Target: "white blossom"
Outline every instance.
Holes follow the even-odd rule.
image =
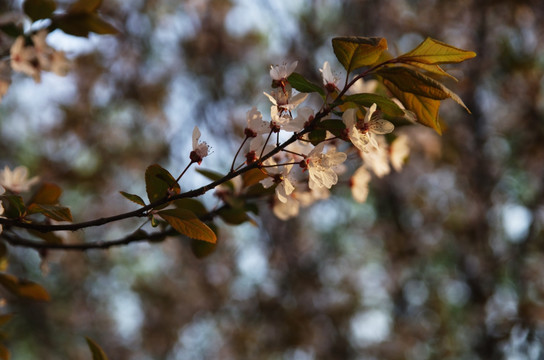
[[[244,132],[247,137],[256,137],[259,135],[265,134],[270,131],[270,127],[268,123],[263,120],[262,114],[258,111],[256,107],[251,108],[246,114],[247,126]]]
[[[279,131],[280,127],[290,129],[286,131],[298,131],[303,127],[293,124],[289,125],[293,120],[292,113],[290,113],[307,98],[308,94],[306,93],[300,93],[291,97],[291,91],[271,91],[272,94],[264,93],[272,103],[271,110],[271,127]]]
[[[5,189],[11,191],[15,193],[25,192],[31,189],[29,188],[39,181],[39,177],[34,177],[28,180],[28,169],[24,166],[18,166],[12,171],[8,166],[4,166],[4,170],[0,171],[0,185]]]
[[[319,70],[322,73],[323,81],[324,86],[330,91],[336,89],[338,89],[338,87],[340,80],[332,71],[330,65],[326,60],[323,65],[323,68]]]
[[[410,153],[410,149],[408,143],[408,138],[405,134],[401,134],[394,140],[390,147],[390,160],[393,167],[397,172],[401,171],[404,164]]]
[[[209,147],[206,142],[199,142],[201,134],[197,126],[195,126],[193,131],[192,138],[192,145],[193,149],[190,154],[190,158],[192,162],[197,162],[199,165],[204,157],[208,156],[209,151]]]
[[[344,152],[337,152],[335,147],[330,148],[327,153],[323,152],[325,143],[322,142],[315,147],[308,155],[306,161],[309,174],[309,187],[312,189],[323,187],[329,189],[338,182],[338,177],[333,168],[346,160],[347,156]]]
[[[273,104],[275,106],[278,108],[278,112],[284,110],[289,111],[293,110],[299,105],[307,98],[308,94],[306,93],[299,93],[293,96],[291,91],[279,91],[273,91],[269,94],[265,92],[264,93]]]
[[[66,58],[64,52],[57,51],[47,44],[46,39],[48,34],[47,30],[43,29],[31,36],[33,45],[26,46],[24,37],[20,36],[16,39],[10,50],[11,66],[14,71],[21,72],[33,77],[36,82],[40,82],[41,78],[41,71],[51,71],[58,75],[63,76],[67,73],[70,67],[70,63]]]
[[[295,61],[289,64],[285,63],[284,63],[280,65],[271,66],[270,71],[270,75],[273,80],[280,81],[287,79],[294,71],[297,66],[298,62],[299,61]]]
[[[350,183],[351,190],[353,198],[358,202],[361,203],[365,202],[368,196],[369,190],[368,185],[371,179],[371,175],[365,167],[361,166],[356,170],[351,178]]]
[[[279,219],[284,220],[297,216],[299,212],[300,206],[299,202],[297,200],[294,196],[288,196],[286,202],[274,201],[273,212]]]
[[[368,110],[364,118],[362,121],[357,118],[357,110],[352,108],[345,111],[342,118],[348,132],[348,136],[352,143],[360,150],[364,152],[370,151],[368,146],[377,148],[378,144],[376,140],[373,136],[373,134],[386,134],[392,132],[394,129],[394,125],[389,121],[382,119],[377,119],[373,117],[377,107],[374,103]]]
[[[14,71],[23,73],[33,77],[36,82],[41,82],[40,70],[40,66],[37,57],[35,49],[33,46],[25,46],[25,39],[23,36],[19,36],[12,45],[10,49],[10,60],[11,67]]]
[[[294,179],[290,175],[290,171],[293,165],[283,165],[285,166],[267,167],[266,170],[270,176],[260,181],[264,188],[269,188],[275,184],[277,184],[275,191],[277,197],[280,202],[286,203],[289,196],[295,190]],[[273,166],[277,163],[272,159],[267,159],[263,164],[267,166]]]
[[[361,152],[360,154],[363,160],[364,164],[366,168],[371,170],[376,176],[380,178],[390,173],[391,169],[390,170],[389,160],[386,141],[383,135],[375,138],[377,145],[376,147],[370,147],[367,152]]]

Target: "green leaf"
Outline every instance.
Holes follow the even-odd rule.
[[[102,0],[78,0],[72,4],[68,9],[68,13],[89,13],[96,12],[100,6],[102,2]]]
[[[294,72],[287,79],[291,86],[300,92],[305,93],[309,93],[316,92],[324,96],[325,94],[324,88],[307,80],[300,74]]]
[[[428,37],[419,45],[411,51],[398,57],[398,60],[422,63],[425,64],[437,64],[458,63],[477,56],[475,52],[460,49],[434,39]]]
[[[36,192],[31,199],[30,204],[34,203],[50,205],[54,205],[59,203],[59,199],[62,193],[62,189],[58,186],[54,184],[50,183],[44,183]]]
[[[104,20],[97,14],[93,13],[70,13],[53,18],[53,25],[60,29],[66,33],[74,36],[87,37],[90,31],[99,34],[116,34],[119,32],[115,27]]]
[[[343,132],[345,129],[345,124],[340,120],[324,120],[317,124],[317,128],[320,129],[328,131],[334,135],[338,137],[341,137]]]
[[[315,146],[321,142],[325,140],[326,136],[326,130],[322,129],[315,129],[308,134],[308,137],[311,143]]]
[[[245,222],[250,220],[249,216],[247,215],[246,210],[242,207],[233,208],[231,207],[227,207],[220,210],[218,214],[221,218],[224,221],[228,224],[233,225],[239,225]]]
[[[105,353],[99,345],[91,339],[87,337],[86,336],[86,340],[93,357],[92,356],[92,360],[108,360],[108,358]]]
[[[49,301],[50,297],[47,291],[40,285],[36,283],[23,279],[18,278],[10,274],[0,273],[0,284],[9,291],[16,296],[25,298],[33,300],[44,301]]]
[[[199,201],[195,199],[189,198],[182,198],[184,199],[180,199],[173,201],[173,205],[178,208],[185,209],[190,211],[194,213],[197,217],[201,217],[207,214],[208,212],[205,206]]]
[[[387,80],[384,80],[384,84],[392,93],[395,97],[399,99],[404,106],[415,113],[418,122],[426,126],[433,128],[438,134],[442,134],[440,123],[438,118],[438,114],[440,105],[440,100],[433,99],[426,97],[417,95],[400,90],[396,85]]]
[[[379,58],[383,51],[387,50],[387,42],[385,38],[373,37],[337,37],[332,40],[333,49],[336,56],[339,61],[349,73],[354,70],[364,66],[368,66],[374,64]]]
[[[40,213],[47,217],[52,219],[56,221],[64,221],[71,222],[73,221],[70,209],[66,207],[55,205],[35,204],[29,205],[29,212],[34,214],[35,213]]]
[[[377,73],[389,82],[394,84],[399,90],[421,96],[437,100],[441,100],[451,98],[464,108],[470,113],[470,111],[459,97],[441,83],[419,72],[404,66],[382,68]]]
[[[16,38],[17,36],[24,35],[24,31],[22,25],[13,23],[14,22],[8,22],[6,23],[0,24],[0,31],[13,38]]]
[[[158,215],[168,222],[176,231],[190,238],[205,241],[212,243],[216,243],[217,239],[215,233],[192,212],[188,210],[177,208],[179,209],[169,209],[158,212]]]
[[[27,210],[23,200],[21,196],[13,194],[5,194],[0,196],[0,200],[5,200],[8,204],[7,208],[3,216],[10,218],[16,218],[25,217]]]
[[[395,117],[403,116],[404,112],[395,102],[388,98],[377,94],[367,93],[363,93],[359,94],[350,95],[343,98],[345,102],[351,102],[364,106],[368,108],[375,103],[382,113],[388,116]]]
[[[25,0],[23,4],[23,10],[26,15],[30,17],[32,21],[49,18],[56,9],[56,4],[54,0]]]
[[[223,178],[225,176],[221,174],[210,170],[197,168],[196,171],[207,178],[213,181],[217,181]],[[230,180],[222,184],[226,186],[230,189],[234,191],[234,184]]]
[[[206,257],[210,255],[217,250],[217,243],[211,243],[209,242],[192,239],[190,245],[192,253],[199,259],[201,259]]]
[[[128,193],[123,191],[120,191],[120,194],[129,200],[139,205],[144,206],[145,206],[145,202],[142,198],[137,195]]]
[[[168,194],[170,188],[175,194],[179,194],[181,191],[179,184],[177,184],[173,176],[166,170],[160,166],[155,164],[148,167],[145,172],[146,190],[148,197],[149,201],[152,202],[165,198]]]

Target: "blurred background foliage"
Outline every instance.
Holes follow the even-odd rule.
[[[84,336],[92,337],[112,359],[542,359],[544,355],[544,24],[543,1],[417,0],[371,1],[301,0],[281,1],[225,0],[110,0],[103,3],[100,11],[122,32],[118,35],[76,38],[53,32],[47,40],[55,48],[66,51],[75,64],[67,78],[44,74],[40,85],[18,73],[0,106],[0,166],[24,164],[44,180],[57,183],[65,189],[62,200],[79,220],[112,215],[135,207],[117,193],[121,190],[144,195],[143,172],[149,164],[158,163],[177,174],[188,162],[191,130],[197,124],[214,152],[201,166],[219,171],[228,170],[245,125],[245,111],[256,105],[266,114],[268,103],[261,91],[270,89],[269,65],[298,59],[298,71],[319,83],[319,68],[327,59],[340,71],[331,48],[331,37],[343,35],[386,36],[393,54],[411,49],[427,36],[476,52],[479,56],[454,70],[461,82],[450,85],[473,111],[470,116],[452,102],[444,103],[441,113],[447,128],[442,137],[421,126],[401,130],[411,137],[412,154],[405,170],[371,182],[371,196],[366,204],[355,204],[345,188],[338,188],[335,196],[304,211],[298,218],[281,223],[263,203],[258,228],[248,224],[237,227],[221,226],[218,251],[203,260],[195,259],[186,240],[173,238],[159,244],[138,244],[109,250],[80,253],[48,252],[43,264],[35,251],[10,247],[10,272],[44,284],[53,297],[49,304],[8,300],[5,310],[17,314],[5,327],[14,359],[90,359]],[[110,240],[138,227],[134,221],[83,231],[87,240]],[[181,183],[184,190],[207,181],[194,172]],[[0,3],[1,12],[20,6],[19,0]],[[67,235],[69,242],[83,239],[82,231]],[[217,202],[210,194],[205,200],[211,207]]]

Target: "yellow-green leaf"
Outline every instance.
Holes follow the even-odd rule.
[[[102,0],[78,0],[72,4],[68,9],[68,13],[87,13],[96,12],[100,6],[102,2]]]
[[[442,100],[447,98],[451,98],[464,108],[468,112],[470,113],[470,111],[459,97],[445,86],[439,82],[430,77],[412,69],[404,66],[397,66],[379,69],[378,74],[390,82],[394,84],[402,91],[418,95],[437,100]]]
[[[336,56],[339,61],[349,73],[358,68],[374,64],[379,58],[383,51],[387,50],[387,42],[385,38],[373,37],[337,37],[332,40],[333,49]]]
[[[174,200],[172,204],[177,208],[185,209],[191,211],[198,217],[205,216],[208,212],[205,206],[199,201],[195,199],[189,198],[184,198],[182,199]]]
[[[31,203],[43,204],[50,205],[54,205],[59,203],[59,199],[62,193],[62,189],[58,186],[54,184],[50,183],[44,183],[36,192],[30,202]]]
[[[452,79],[457,82],[459,80],[447,72],[438,65],[433,65],[416,62],[406,62],[407,65],[410,65],[419,68],[428,72],[429,73],[436,74],[436,75],[448,77]]]
[[[70,209],[66,207],[54,205],[37,204],[33,204],[29,206],[29,211],[32,213],[40,213],[47,217],[52,219],[56,221],[64,221],[71,222],[73,221]]]
[[[417,95],[407,92],[401,90],[391,82],[385,79],[384,80],[384,84],[392,93],[395,97],[399,99],[406,109],[413,111],[415,113],[418,122],[426,126],[433,128],[438,134],[442,134],[441,126],[439,122],[438,115],[440,104],[440,100],[433,99],[426,97]]]
[[[351,102],[367,107],[371,107],[375,103],[382,112],[387,115],[393,117],[397,117],[405,115],[402,110],[395,102],[390,99],[383,96],[377,94],[363,93],[346,96],[346,97],[342,99],[346,102]]]
[[[137,195],[128,193],[123,191],[120,191],[120,194],[129,200],[139,205],[144,206],[145,206],[145,203],[143,199]]]
[[[261,170],[259,169],[251,169],[243,174],[242,176],[244,187],[248,187],[254,185],[258,183],[262,180],[268,177],[268,175]]]
[[[87,337],[86,336],[86,340],[90,350],[92,354],[92,360],[108,360],[108,358],[105,353],[99,345],[91,339]]]
[[[23,4],[23,9],[24,13],[30,17],[34,21],[49,18],[56,8],[56,4],[54,0],[25,0]]]
[[[426,38],[421,44],[411,51],[398,57],[399,60],[406,60],[412,62],[418,62],[426,64],[437,64],[458,63],[477,56],[475,52],[465,50],[454,47],[450,45],[431,38]]]
[[[18,278],[10,274],[0,273],[0,284],[5,288],[12,293],[17,296],[34,300],[45,301],[49,301],[50,297],[47,291],[40,285],[36,283],[23,279]]]
[[[169,209],[158,212],[158,215],[168,222],[176,231],[190,238],[205,241],[212,243],[216,243],[217,239],[215,233],[192,212],[187,209]]]
[[[165,197],[168,195],[169,190],[173,191],[175,194],[179,194],[181,190],[179,184],[177,184],[174,178],[167,170],[156,164],[155,164],[148,167],[145,172],[146,190],[148,197],[149,201],[152,202],[156,201]]]

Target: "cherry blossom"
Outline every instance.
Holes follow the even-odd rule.
[[[31,187],[39,181],[39,177],[34,177],[28,180],[28,169],[24,166],[18,166],[12,171],[8,166],[4,166],[4,170],[0,171],[0,185],[5,189],[15,193],[19,193],[28,191]]]
[[[370,147],[367,152],[361,152],[360,154],[366,168],[372,171],[376,176],[380,178],[390,173],[391,169],[390,169],[388,152],[387,147],[387,143],[384,137],[378,134],[375,138],[377,145],[376,147]]]
[[[268,133],[270,129],[269,123],[265,122],[263,119],[262,114],[258,111],[256,107],[251,108],[246,114],[247,123],[247,127],[245,128],[244,133],[247,137],[256,137],[260,135]]]
[[[291,91],[272,91],[271,94],[264,93],[272,103],[271,110],[271,127],[277,131],[287,126],[288,130],[286,131],[299,131],[302,127],[293,130],[293,126],[289,126],[293,119],[291,112],[307,98],[308,94],[306,93],[300,93],[291,97]]]
[[[284,63],[280,65],[271,66],[270,71],[270,75],[273,80],[280,82],[286,80],[294,71],[297,66],[298,62],[299,61],[295,61],[290,64]]]
[[[306,161],[307,167],[309,174],[309,188],[314,189],[322,187],[329,189],[338,182],[338,176],[332,167],[334,167],[342,163],[347,159],[347,155],[342,152],[337,152],[335,147],[330,147],[327,153],[323,152],[325,144],[324,141],[315,147],[308,155]]]
[[[275,184],[277,184],[275,191],[278,200],[284,203],[288,201],[287,199],[291,193],[295,190],[295,186],[293,185],[294,179],[289,175],[292,165],[287,165],[279,167],[266,167],[267,172],[270,176],[260,181],[264,188],[269,188]],[[269,159],[264,162],[264,165],[269,166],[273,166],[277,164],[273,159]]]
[[[338,87],[340,80],[332,71],[328,62],[329,61],[325,61],[323,65],[323,68],[319,70],[322,74],[323,79],[323,83],[326,89],[330,92],[331,92],[338,89]]]
[[[368,170],[363,166],[361,166],[355,171],[350,180],[350,185],[353,198],[358,202],[361,203],[365,202],[368,196],[369,190],[368,185],[371,179],[371,176]]]
[[[342,118],[347,130],[349,138],[355,147],[364,152],[370,151],[368,146],[377,148],[378,144],[376,140],[373,136],[373,134],[386,134],[392,132],[394,129],[394,125],[389,121],[382,119],[377,119],[373,116],[378,105],[373,104],[368,110],[364,118],[362,121],[357,118],[357,110],[352,108],[345,111]]]
[[[393,167],[397,172],[401,171],[403,165],[408,157],[410,153],[410,149],[408,145],[408,138],[405,134],[401,134],[394,140],[390,147],[390,160]]]
[[[18,36],[10,48],[11,67],[14,71],[23,73],[33,77],[36,82],[41,82],[40,69],[40,65],[37,57],[35,48],[32,46],[25,46],[25,38],[22,36]]]
[[[195,126],[193,131],[192,138],[192,145],[193,149],[190,154],[190,158],[192,162],[196,162],[199,164],[201,164],[203,158],[209,155],[209,147],[206,142],[199,142],[201,134],[197,126]]]
[[[292,196],[287,197],[286,202],[274,201],[273,210],[274,215],[278,217],[279,219],[283,220],[287,220],[298,215],[300,207],[299,201],[292,195]]]

